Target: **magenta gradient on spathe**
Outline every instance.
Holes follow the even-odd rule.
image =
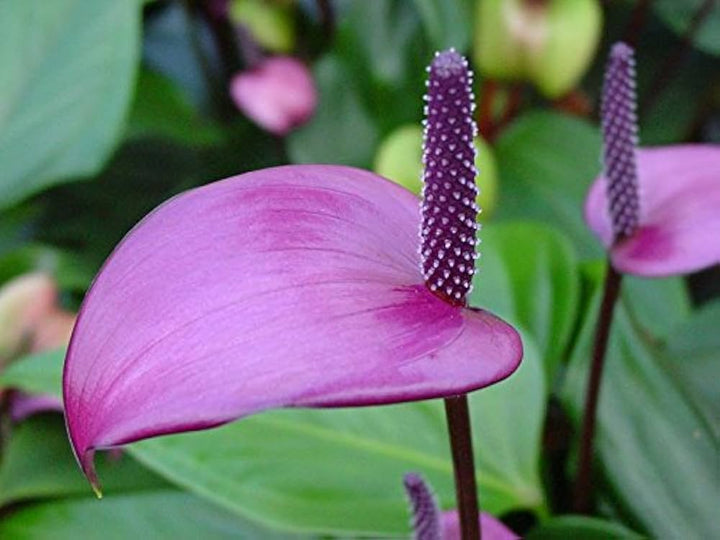
[[[85,473],[94,485],[93,451],[157,435],[212,427],[267,409],[286,406],[327,407],[383,404],[461,394],[501,381],[518,367],[523,353],[519,334],[509,325],[486,311],[453,303],[431,291],[423,278],[419,245],[420,201],[409,191],[372,173],[347,167],[325,165],[283,166],[247,173],[186,192],[161,205],[132,230],[109,257],[85,298],[70,344],[64,370],[63,387],[67,426],[73,447]]]

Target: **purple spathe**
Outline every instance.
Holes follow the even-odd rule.
[[[608,211],[606,188],[606,179],[602,176],[596,180],[590,190],[585,207],[585,218],[590,228],[609,250],[613,265],[621,272],[651,277],[667,276],[697,271],[720,262],[720,152],[720,146],[696,144],[637,149],[637,157],[639,190],[642,195],[642,204],[637,228],[633,234],[614,244],[612,224]]]
[[[65,365],[63,386],[67,425],[73,447],[86,475],[94,482],[93,451],[156,435],[215,426],[269,408],[288,406],[335,406],[379,404],[453,395],[484,387],[508,376],[519,366],[523,347],[515,329],[485,311],[452,305],[430,292],[423,282],[418,251],[419,201],[410,192],[369,172],[338,166],[287,166],[248,173],[181,194],[155,210],[133,229],[109,258],[88,293],[77,320]]]

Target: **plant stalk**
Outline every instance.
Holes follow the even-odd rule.
[[[593,469],[593,444],[596,425],[597,408],[601,381],[614,307],[618,298],[622,276],[608,261],[604,285],[603,297],[597,322],[592,354],[592,361],[587,386],[580,445],[578,467],[574,495],[575,501],[574,508],[576,512],[586,514],[591,511],[592,505]]]
[[[481,540],[481,533],[479,519],[479,510],[470,423],[468,403],[466,394],[445,398],[444,401],[452,454],[457,504],[460,518],[462,540]]]

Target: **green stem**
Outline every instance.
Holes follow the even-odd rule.
[[[479,519],[479,510],[470,424],[467,396],[463,394],[458,396],[447,398],[444,401],[452,454],[457,503],[460,519],[462,540],[481,540],[481,533]]]

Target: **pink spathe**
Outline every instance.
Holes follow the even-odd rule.
[[[298,126],[304,123],[313,115],[317,102],[317,91],[311,73],[305,65],[295,58],[278,56],[265,59],[254,68],[237,74],[231,82],[231,96],[239,109],[262,128],[274,134],[283,136]]]
[[[483,540],[518,540],[521,538],[500,521],[490,514],[483,512],[480,517],[480,523]],[[443,540],[461,540],[461,531],[458,511],[454,510],[452,511],[443,512],[442,517]]]
[[[605,177],[598,178],[590,189],[585,208],[586,222],[609,250],[613,266],[624,273],[653,277],[667,276],[697,271],[720,262],[720,145],[678,145],[678,146],[637,149],[638,179],[640,195],[640,216],[639,227],[631,236],[613,245],[612,225],[608,214]]]
[[[523,357],[519,334],[509,325],[486,311],[450,305],[428,290],[423,281],[418,250],[419,201],[410,191],[373,174],[345,166],[283,166],[241,175],[184,193],[160,206],[131,231],[107,261],[87,295],[76,324],[65,365],[63,388],[67,422],[72,444],[86,474],[93,480],[92,451],[160,434],[206,428],[273,407],[373,405],[460,394],[492,384],[512,374]]]

